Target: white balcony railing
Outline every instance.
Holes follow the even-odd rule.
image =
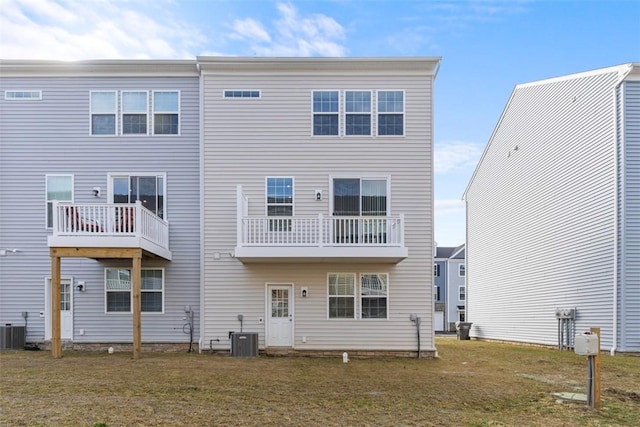
[[[163,248],[169,248],[169,233],[168,222],[164,220],[142,206],[138,200],[135,204],[82,204],[59,202],[53,202],[53,236],[57,238],[66,236],[73,237],[77,236],[104,237],[137,237],[148,241]]]
[[[354,216],[339,217],[335,216],[327,217],[320,214],[316,217],[242,217],[239,221],[239,236],[238,246],[372,246],[376,247],[393,246],[400,247],[404,246],[404,231],[403,216],[394,217]]]

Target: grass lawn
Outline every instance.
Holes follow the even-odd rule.
[[[62,359],[52,359],[50,352],[0,351],[0,426],[7,426],[409,426],[640,426],[640,358],[629,356],[601,356],[602,408],[599,412],[577,403],[556,403],[553,392],[586,392],[587,359],[568,351],[494,343],[437,338],[438,359],[353,359],[346,365],[340,359],[269,357],[246,359],[206,354],[143,353],[141,360],[133,361],[130,353],[64,352]]]

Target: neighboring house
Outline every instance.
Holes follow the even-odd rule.
[[[640,62],[565,76],[516,86],[465,192],[467,208],[467,320],[473,323],[470,335],[474,337],[553,345],[560,341],[556,309],[573,310],[574,332],[586,331],[591,327],[601,327],[601,348],[612,352],[640,352]]]
[[[199,77],[195,61],[94,61],[72,62],[0,60],[0,324],[27,325],[27,342],[41,342],[52,339],[52,326],[60,315],[60,338],[75,345],[97,343],[131,343],[135,327],[135,288],[138,277],[141,288],[141,342],[188,344],[189,309],[196,313],[193,331],[197,339],[200,296]],[[61,295],[51,294],[52,275],[60,275]],[[59,304],[60,312],[50,311],[51,304]]]
[[[459,321],[465,321],[465,244],[455,247],[436,247],[436,253],[434,263],[434,299],[435,303],[434,320],[434,330],[440,332],[450,332],[456,330],[455,323]]]
[[[260,349],[290,352],[383,352],[409,355],[434,354],[432,281],[433,235],[433,85],[439,63],[437,58],[336,59],[330,58],[229,58],[199,57],[203,88],[203,159],[202,284],[201,340],[213,350],[229,350],[230,331],[258,332]]]

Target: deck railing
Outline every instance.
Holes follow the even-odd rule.
[[[404,246],[404,230],[403,217],[375,217],[371,216],[359,217],[348,216],[342,217],[333,216],[328,218],[320,214],[316,217],[242,217],[239,222],[241,233],[239,233],[239,246]]]
[[[169,247],[169,237],[168,222],[164,220],[142,206],[141,201],[131,204],[83,204],[60,202],[53,202],[53,236],[92,236],[99,237],[104,236],[108,237],[127,236],[141,237],[165,248]]]

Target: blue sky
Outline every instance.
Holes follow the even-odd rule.
[[[0,0],[0,59],[61,59],[65,60],[139,58],[193,58],[198,55],[280,56],[440,56],[442,61],[435,88],[435,168],[436,240],[440,246],[455,246],[464,242],[464,205],[461,198],[481,154],[516,84],[621,64],[640,61],[640,1],[550,1],[443,1],[303,1],[141,0],[119,1],[78,0]]]

